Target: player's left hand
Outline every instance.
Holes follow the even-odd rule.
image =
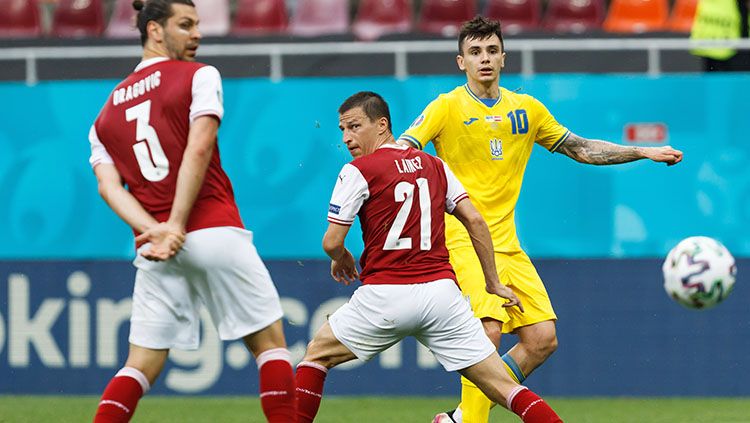
[[[357,280],[359,276],[356,266],[356,263],[351,253],[346,248],[345,251],[341,258],[331,261],[331,275],[334,280],[347,286]]]
[[[524,312],[523,306],[520,300],[512,290],[508,287],[500,283],[489,285],[486,286],[486,291],[491,294],[496,295],[500,297],[509,300],[503,304],[503,307],[510,307],[517,306],[522,313]]]
[[[163,222],[153,226],[137,237],[136,238],[136,244],[151,243],[150,247],[140,253],[145,258],[152,261],[163,261],[175,256],[184,243],[186,236],[184,230],[173,225],[167,222]]]
[[[653,147],[645,148],[643,149],[645,157],[655,162],[664,162],[669,166],[674,165],[682,161],[683,156],[683,152],[675,149],[670,146],[665,146],[661,147]]]

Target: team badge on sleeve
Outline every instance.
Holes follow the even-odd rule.
[[[494,138],[489,141],[490,152],[492,160],[503,160],[503,155],[502,140]]]

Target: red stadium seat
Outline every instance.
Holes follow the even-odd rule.
[[[235,19],[231,31],[233,35],[241,36],[280,33],[285,32],[288,24],[288,20],[286,6],[284,0],[238,0]]]
[[[136,12],[132,5],[132,0],[116,0],[113,12],[105,31],[105,36],[111,38],[138,38],[140,35],[135,23]]]
[[[295,35],[304,36],[314,36],[340,34],[349,32],[349,4],[348,0],[298,0],[296,8],[290,22],[290,32]]]
[[[412,4],[411,0],[361,0],[352,29],[357,38],[363,40],[375,40],[383,35],[395,33],[403,33],[411,31],[412,27]]]
[[[193,0],[197,12],[200,18],[200,22],[199,27],[200,31],[203,36],[224,36],[228,34],[230,29],[230,7],[229,0]]]
[[[421,9],[420,10],[418,27],[420,31],[428,33],[440,34],[444,36],[455,36],[458,32],[462,23],[473,18],[477,12],[476,0],[423,0]]]
[[[487,17],[501,21],[503,32],[511,35],[526,31],[538,29],[540,21],[540,0],[488,0],[483,14]]]
[[[613,0],[610,6],[609,12],[604,22],[604,29],[609,32],[626,33],[638,33],[660,31],[665,30],[668,16],[669,7],[668,0]]]
[[[672,13],[669,18],[668,25],[669,30],[673,32],[683,33],[687,33],[691,32],[692,27],[697,8],[698,0],[676,0],[673,6]]]
[[[59,0],[53,15],[52,32],[54,36],[67,38],[90,37],[100,36],[104,30],[104,17],[103,4],[102,0]]]
[[[17,38],[36,37],[41,35],[41,29],[39,11],[38,5],[36,0],[0,0],[0,38]]]
[[[545,16],[543,20],[543,25],[545,29],[560,33],[580,33],[593,30],[600,29],[605,15],[605,7],[604,0],[550,0],[548,4]]]

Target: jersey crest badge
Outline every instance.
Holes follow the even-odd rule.
[[[503,155],[502,140],[494,138],[489,141],[490,152],[492,160],[503,160]]]

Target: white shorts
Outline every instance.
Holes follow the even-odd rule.
[[[188,233],[181,251],[173,258],[163,262],[148,261],[139,254],[133,263],[137,269],[134,290],[129,342],[138,346],[154,349],[195,349],[199,346],[200,306],[206,307],[222,340],[233,340],[261,330],[283,316],[278,294],[267,269],[261,260],[252,242],[252,233],[243,229],[231,227],[219,227],[199,230]],[[138,250],[149,248],[147,243]]]
[[[497,350],[486,335],[479,319],[475,318],[466,299],[462,295],[455,282],[448,279],[441,279],[434,282],[404,285],[364,285],[358,288],[349,301],[330,316],[329,322],[335,337],[359,358],[366,361],[400,341],[407,336],[412,336],[432,351],[436,358],[447,371],[461,370],[480,362]]]

